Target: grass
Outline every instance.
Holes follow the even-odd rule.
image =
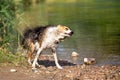
[[[0,49],[0,64],[13,64],[17,66],[24,65],[25,65],[25,62],[26,60],[24,56],[22,56],[20,52],[13,54],[5,49]]]
[[[3,63],[1,64],[11,63],[17,65],[19,65],[23,63],[25,59],[23,56],[21,56],[20,52],[14,52],[13,50],[18,47],[18,37],[19,33],[18,33],[16,28],[15,25],[17,16],[15,15],[21,14],[22,9],[21,7],[20,9],[21,5],[20,3],[19,5],[15,3],[15,0],[0,0],[0,64]],[[16,47],[13,47],[14,46]]]

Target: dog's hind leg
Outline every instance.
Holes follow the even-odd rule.
[[[28,63],[31,65],[32,64],[31,60],[32,54],[29,50],[27,54],[28,54]]]
[[[57,56],[56,51],[56,49],[54,48],[52,48],[53,55],[55,60],[55,63],[58,69],[64,69],[59,65]]]
[[[34,49],[34,45],[35,44],[31,43],[29,48],[28,55],[28,62],[31,66],[32,65],[31,60],[33,54],[35,47]]]

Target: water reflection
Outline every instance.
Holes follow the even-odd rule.
[[[53,3],[48,4],[44,3],[31,7],[29,8],[31,9],[26,10],[23,17],[25,22],[27,23],[22,25],[25,26],[29,26],[27,25],[34,26],[38,25],[55,24],[63,24],[69,26],[72,28],[75,34],[70,38],[61,43],[58,48],[58,54],[60,59],[66,59],[69,61],[79,64],[83,63],[83,58],[86,57],[92,57],[96,58],[97,62],[97,65],[106,64],[113,64],[120,65],[120,21],[120,15],[119,17],[120,11],[120,7],[117,0],[113,1],[114,0],[108,1],[104,1],[96,0],[96,1],[91,3],[85,2],[79,2],[79,1],[75,3],[59,3],[51,4]],[[81,55],[77,58],[73,58],[72,59],[71,54],[74,50],[75,51],[79,53]]]

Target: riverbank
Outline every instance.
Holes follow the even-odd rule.
[[[61,70],[57,69],[54,63],[54,60],[50,57],[43,57],[43,55],[40,62],[39,60],[39,62],[41,66],[42,67],[38,68],[38,72],[36,73],[35,73],[31,70],[31,66],[28,65],[24,66],[16,66],[12,64],[4,65],[0,66],[0,80],[119,80],[120,78],[120,66],[110,65],[94,66],[96,65],[87,65],[83,64],[79,65],[74,64],[67,61],[61,60],[59,62],[63,67],[63,69]],[[17,71],[13,72],[9,71],[12,69],[14,69]]]

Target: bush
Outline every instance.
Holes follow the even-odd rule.
[[[0,42],[0,46],[4,46],[4,45],[9,43],[11,36],[15,31],[13,25],[14,27],[15,15],[15,7],[14,0],[0,0],[0,34],[1,38],[0,36],[1,41]]]
[[[18,45],[17,46],[18,39],[18,35],[19,35],[15,27],[14,28],[16,20],[16,15],[22,12],[20,12],[21,7],[19,10],[18,6],[19,7],[21,6],[17,4],[16,6],[15,0],[0,0],[0,62],[10,62],[14,63],[16,62],[17,64],[17,60],[19,62],[20,60],[18,59],[21,59],[21,56],[16,53],[14,55],[13,52]]]

